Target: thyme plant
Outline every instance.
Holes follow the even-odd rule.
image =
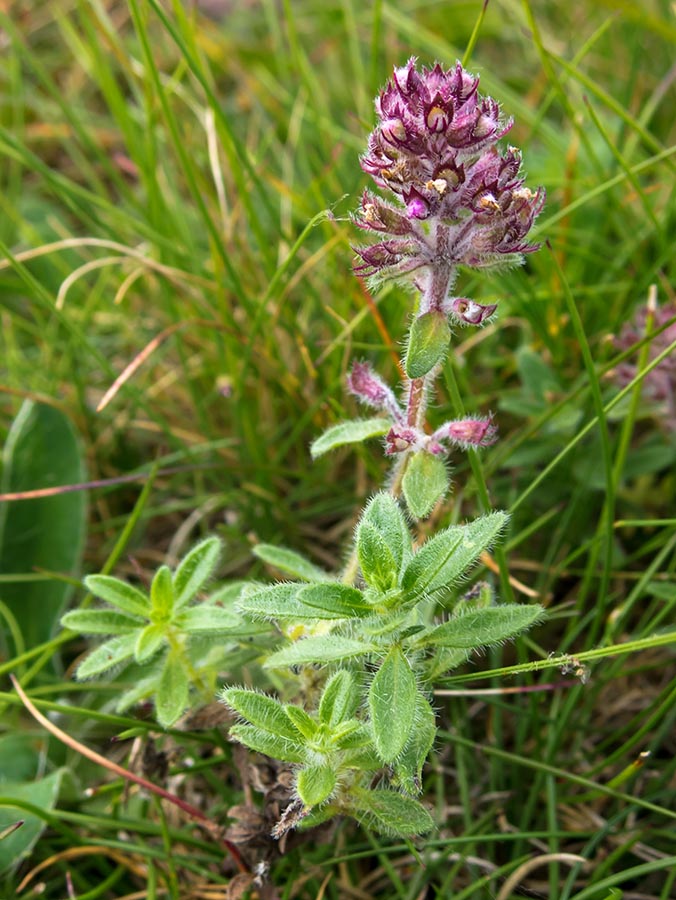
[[[255,555],[289,577],[286,582],[230,584],[205,594],[204,587],[217,566],[221,546],[215,537],[201,542],[172,572],[164,565],[157,571],[148,594],[113,577],[94,575],[86,579],[87,588],[107,605],[70,612],[62,618],[65,628],[109,637],[79,666],[78,677],[87,678],[126,665],[139,666],[134,688],[119,699],[120,709],[146,698],[154,701],[158,724],[171,727],[189,707],[212,697],[220,672],[233,670],[233,653],[251,646],[271,681],[253,686],[227,685],[220,698],[241,720],[230,729],[230,738],[293,768],[293,794],[273,832],[279,838],[295,826],[307,827],[337,815],[350,815],[384,833],[407,836],[432,830],[433,818],[420,800],[423,766],[433,748],[437,729],[432,694],[435,679],[466,661],[476,650],[509,640],[542,619],[539,605],[498,604],[488,583],[464,586],[474,566],[507,527],[508,515],[500,511],[442,529],[418,545],[410,530],[444,498],[450,484],[445,459],[451,448],[482,448],[497,440],[491,416],[448,421],[433,429],[427,425],[427,408],[435,382],[448,355],[453,326],[481,326],[497,309],[453,293],[459,268],[484,269],[516,264],[536,248],[526,238],[544,202],[544,190],[530,191],[524,184],[519,150],[498,145],[510,128],[496,101],[478,93],[478,80],[457,64],[452,69],[418,67],[413,58],[395,73],[376,100],[377,123],[360,164],[387,198],[365,190],[355,221],[360,228],[377,236],[377,241],[358,248],[357,273],[375,286],[390,278],[406,284],[415,298],[401,366],[405,376],[401,400],[367,362],[355,361],[347,380],[347,389],[377,415],[339,423],[317,438],[310,449],[314,458],[339,446],[380,437],[393,464],[386,488],[375,495],[360,515],[347,565],[340,573],[326,573],[293,550],[261,543]]]

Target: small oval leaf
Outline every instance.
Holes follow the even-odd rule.
[[[336,424],[328,429],[312,443],[310,450],[312,457],[316,458],[337,447],[353,443],[359,443],[371,438],[385,435],[391,429],[391,423],[388,419],[380,418],[373,418],[365,420],[352,420]]]
[[[431,311],[414,319],[411,328],[405,363],[405,370],[409,378],[420,378],[426,375],[439,363],[443,360],[448,350],[451,334],[446,315],[439,311]]]
[[[425,451],[418,451],[409,459],[402,482],[402,490],[409,510],[413,516],[419,519],[424,518],[430,514],[437,503],[442,499],[449,487],[449,477],[443,461],[438,457]]]

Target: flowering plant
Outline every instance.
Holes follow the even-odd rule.
[[[444,458],[450,447],[479,448],[493,444],[498,434],[490,416],[449,421],[432,430],[425,419],[430,393],[448,353],[452,325],[479,326],[493,315],[497,307],[452,294],[459,267],[482,268],[514,264],[535,249],[526,236],[544,201],[544,191],[525,188],[519,151],[497,146],[510,127],[495,101],[478,93],[478,80],[460,66],[419,68],[413,58],[390,81],[375,102],[379,120],[360,164],[390,200],[365,191],[355,223],[378,237],[377,242],[358,248],[357,273],[375,284],[389,277],[406,282],[418,295],[400,368],[405,375],[402,402],[367,362],[355,361],[347,380],[348,390],[378,415],[331,425],[311,446],[315,457],[339,446],[381,436],[394,467],[386,489],[375,494],[359,517],[350,558],[342,572],[328,574],[291,549],[263,544],[255,548],[256,555],[290,580],[231,586],[199,599],[199,593],[217,561],[219,543],[211,538],[194,549],[174,573],[162,566],[148,596],[114,578],[89,577],[89,589],[116,609],[70,612],[63,620],[67,628],[112,636],[80,666],[82,678],[130,661],[152,667],[123,703],[154,698],[160,726],[172,726],[192,702],[189,689],[210,684],[226,664],[217,646],[254,646],[268,683],[223,688],[221,699],[241,720],[230,728],[230,738],[293,769],[287,801],[272,833],[279,838],[297,826],[308,827],[339,814],[348,814],[385,833],[407,835],[429,832],[435,822],[419,799],[424,764],[436,740],[436,716],[431,700],[435,679],[467,660],[477,649],[506,641],[541,620],[540,606],[497,603],[488,582],[463,587],[473,568],[507,526],[508,514],[497,510],[465,524],[451,524],[419,543],[411,535],[411,525],[428,515],[449,489]],[[207,642],[211,655],[199,658],[196,642]]]

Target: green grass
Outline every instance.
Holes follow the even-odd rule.
[[[555,900],[676,897],[675,786],[676,438],[633,385],[622,399],[611,375],[621,356],[611,340],[655,286],[660,304],[674,300],[674,24],[667,1],[558,4],[492,0],[484,15],[479,0],[315,3],[310,0],[231,4],[223,20],[208,20],[184,2],[45,0],[0,15],[6,62],[0,74],[0,142],[3,216],[0,220],[0,426],[3,444],[24,399],[49,403],[65,413],[79,437],[90,489],[83,572],[47,572],[50,583],[104,570],[146,578],[169,553],[176,558],[202,534],[217,532],[227,543],[222,578],[265,574],[249,550],[257,539],[300,548],[323,566],[339,565],[362,502],[381,485],[387,467],[376,447],[310,461],[308,445],[327,426],[356,411],[342,385],[351,360],[366,357],[395,381],[394,357],[407,320],[410,296],[393,287],[370,299],[350,269],[358,234],[348,218],[368,180],[357,164],[373,121],[372,98],[392,70],[414,53],[424,62],[463,60],[516,121],[509,140],[522,148],[530,186],[545,185],[549,199],[536,235],[549,243],[522,268],[488,278],[464,274],[458,291],[486,303],[500,299],[499,319],[481,332],[460,331],[431,416],[440,422],[459,410],[495,413],[502,440],[488,452],[454,459],[454,495],[436,521],[469,518],[485,507],[509,509],[514,517],[503,554],[496,553],[503,599],[536,597],[550,608],[549,621],[514,646],[478,659],[442,687],[457,693],[436,698],[447,722],[425,785],[440,830],[415,846],[383,840],[344,823],[328,843],[319,837],[272,861],[273,878],[279,898],[499,898],[542,896]],[[31,722],[6,681],[1,695],[0,780],[66,769],[55,805],[29,808],[48,825],[17,872],[5,876],[0,896],[60,898],[222,898],[231,875],[220,845],[179,815],[115,780]],[[130,728],[144,737],[155,730],[142,716],[114,717],[109,686],[74,684],[64,669],[84,647],[62,638],[31,646],[20,592],[38,590],[45,573],[18,566],[0,574],[1,674],[15,673],[41,710],[56,713],[62,730],[128,766],[130,745],[108,740]],[[222,824],[243,795],[224,728],[189,729],[155,737],[169,751],[175,789]],[[141,362],[98,413],[95,407],[134,359]],[[34,772],[14,771],[14,734]],[[53,485],[49,469],[21,490]],[[649,341],[630,356],[650,366]],[[487,688],[530,688],[519,693],[472,693]],[[642,768],[625,770],[646,750]]]

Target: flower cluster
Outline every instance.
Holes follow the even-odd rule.
[[[406,412],[397,401],[392,391],[373,370],[368,363],[356,362],[347,378],[348,390],[365,405],[386,413],[393,424],[385,437],[385,454],[391,456],[410,451],[425,451],[435,456],[444,455],[447,451],[446,443],[465,449],[491,446],[497,439],[497,429],[490,416],[486,418],[471,417],[446,422],[429,435],[416,423],[410,423]]]
[[[437,64],[431,69],[417,69],[414,57],[404,67],[395,70],[392,78],[375,102],[380,122],[369,137],[368,150],[360,163],[379,188],[394,193],[398,205],[393,205],[366,191],[355,220],[362,229],[389,236],[378,243],[355,249],[361,260],[355,271],[362,276],[397,277],[415,273],[428,276],[448,289],[452,283],[456,266],[462,265],[478,268],[521,261],[521,254],[538,249],[525,239],[545,200],[544,190],[529,191],[520,175],[521,154],[511,146],[501,153],[495,145],[511,128],[511,120],[503,121],[497,101],[478,94],[478,79],[467,73],[459,63],[447,71]],[[461,298],[450,298],[439,289],[427,298],[427,309],[439,309],[468,324],[479,324],[495,310]]]
[[[619,350],[628,350],[645,337],[647,330],[653,330],[668,325],[651,343],[648,359],[654,359],[676,341],[676,321],[668,322],[676,318],[676,303],[672,302],[661,306],[650,302],[641,306],[631,322],[625,324],[620,334],[615,340],[615,344]],[[676,355],[670,354],[645,377],[643,384],[644,397],[658,405],[662,424],[670,431],[676,432]],[[615,378],[622,387],[628,384],[637,374],[637,366],[629,361],[618,366],[615,372]]]

